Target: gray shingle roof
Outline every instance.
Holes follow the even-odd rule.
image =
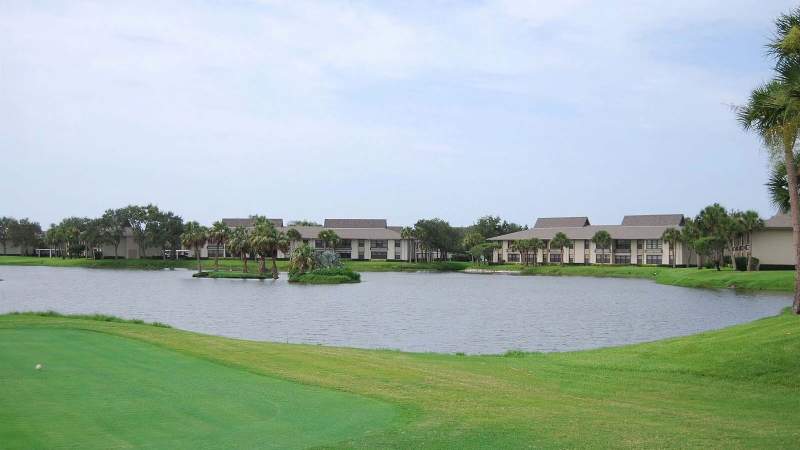
[[[254,226],[254,219],[250,218],[223,218],[221,221],[230,227],[250,227]],[[283,227],[283,218],[269,218],[268,220],[272,222],[274,226],[278,228]]]
[[[567,227],[581,227],[590,225],[588,217],[555,217],[551,218],[537,218],[534,228],[544,228]]]
[[[399,232],[386,228],[336,228],[332,230],[342,239],[374,239],[378,240],[401,239],[401,236]],[[317,239],[320,232],[327,228],[323,227],[295,226],[280,229],[285,232],[292,228],[300,232],[303,239]]]
[[[792,222],[789,214],[777,213],[772,217],[764,221],[765,228],[792,228]]]
[[[622,225],[627,226],[682,226],[684,223],[684,216],[681,214],[658,214],[656,215],[627,215],[623,217]]]
[[[387,219],[324,219],[324,227],[329,228],[387,228]]]
[[[513,240],[517,240],[534,238],[543,239],[551,239],[559,232],[563,232],[569,239],[591,239],[597,231],[604,230],[610,234],[612,239],[660,239],[665,229],[673,227],[667,226],[635,226],[613,225],[590,225],[578,227],[538,228],[529,229],[488,239],[492,241]]]

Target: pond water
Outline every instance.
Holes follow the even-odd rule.
[[[647,280],[571,277],[537,277],[451,273],[363,273],[361,284],[326,286],[304,286],[287,284],[285,275],[277,281],[192,279],[190,270],[160,271],[109,270],[70,268],[1,266],[0,275],[0,312],[53,310],[65,313],[99,313],[167,323],[177,328],[230,337],[281,342],[433,352],[500,353],[515,349],[530,351],[566,351],[641,342],[715,329],[775,314],[792,302],[789,295],[681,288],[656,284]]]

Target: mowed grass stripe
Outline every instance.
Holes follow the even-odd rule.
[[[310,446],[331,445],[379,431],[395,423],[399,416],[397,409],[390,404],[351,394],[258,375],[134,340],[101,333],[71,329],[19,328],[0,331],[0,448],[49,448],[68,447],[91,448],[302,448]],[[44,370],[35,370],[36,363],[44,363]]]

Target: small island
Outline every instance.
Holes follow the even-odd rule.
[[[289,265],[289,282],[303,284],[333,284],[356,283],[360,282],[360,274],[343,265],[335,252],[326,249],[323,253],[316,253],[308,244],[302,244],[293,250]],[[332,230],[326,230],[320,233],[320,239],[326,243],[326,247],[333,249],[339,238]]]

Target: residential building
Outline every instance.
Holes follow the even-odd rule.
[[[544,242],[545,248],[532,253],[527,259],[539,263],[563,263],[588,264],[611,264],[668,265],[674,260],[677,265],[689,264],[689,253],[685,245],[680,243],[673,248],[660,238],[667,228],[681,229],[684,223],[684,216],[680,214],[668,214],[664,215],[626,215],[620,225],[592,225],[587,217],[558,217],[537,219],[533,228],[495,237],[489,240],[501,243],[502,247],[494,252],[493,258],[494,262],[520,263],[525,259],[514,247],[514,242],[519,240],[537,238]],[[591,241],[594,236],[600,229],[608,232],[612,240],[611,246],[605,249],[599,248]],[[566,248],[553,248],[549,243],[558,232],[564,233],[570,240],[570,245]]]
[[[786,268],[794,268],[794,248],[792,236],[792,224],[790,215],[778,213],[765,221],[763,229],[754,233],[750,236],[744,236],[736,253],[742,256],[746,255],[748,247],[752,246],[752,256],[758,258],[761,267]]]
[[[325,251],[325,243],[318,238],[320,232],[329,229],[335,231],[340,240],[334,250],[341,259],[377,260],[407,260],[410,247],[410,241],[402,238],[400,234],[400,227],[389,226],[386,219],[325,219],[322,226],[307,226],[285,225],[282,219],[269,219],[279,231],[286,232],[290,229],[295,229],[301,234],[301,240],[291,242],[290,252],[303,242],[318,251]],[[254,228],[254,220],[249,218],[224,218],[223,222],[232,228],[243,227]],[[213,245],[208,245],[201,250],[201,257],[212,257],[217,252],[222,256],[230,256],[223,245],[219,248]],[[278,252],[277,258],[286,258],[290,255]]]

